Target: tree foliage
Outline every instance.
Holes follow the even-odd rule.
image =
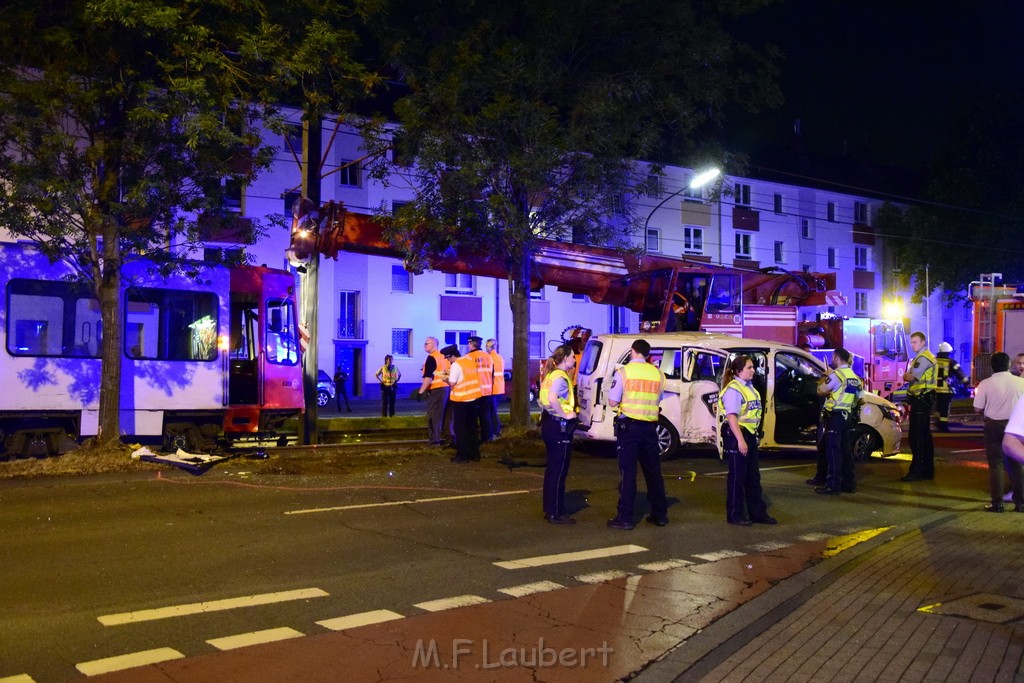
[[[411,171],[389,166],[379,146],[393,146],[395,159],[415,159],[416,200],[388,220],[393,241],[408,253],[413,265],[428,266],[432,258],[459,248],[502,262],[509,270],[509,299],[513,314],[513,422],[526,423],[527,340],[532,252],[539,237],[594,244],[628,240],[638,221],[631,215],[631,198],[643,191],[648,173],[636,171],[634,159],[681,155],[699,147],[697,132],[729,104],[739,101],[754,109],[777,101],[771,59],[731,40],[713,3],[643,0],[517,0],[499,3],[471,0],[458,4],[432,0],[390,0],[386,33],[380,36],[390,64],[409,91],[395,106],[400,129],[391,137],[374,128],[368,138],[379,160],[373,171],[379,180]],[[722,4],[730,12],[757,7],[760,1]]]
[[[169,269],[181,267],[191,248],[203,243],[211,228],[224,229],[224,195],[253,179],[273,158],[253,122],[261,120],[275,126],[277,105],[284,100],[311,107],[340,109],[339,102],[374,81],[352,57],[354,8],[335,2],[229,0],[13,0],[0,11],[0,223],[12,234],[33,239],[51,259],[65,259],[92,287],[100,303],[104,329],[100,422],[104,435],[116,434],[121,350],[120,275],[124,258],[145,255]]]
[[[902,275],[914,278],[916,298],[926,295],[926,278],[932,290],[944,288],[948,299],[962,298],[970,282],[977,279],[981,273],[1001,272],[1006,282],[1024,282],[1024,255],[1019,238],[1024,220],[1024,96],[1014,95],[998,97],[973,109],[970,117],[959,124],[953,142],[933,167],[925,203],[911,205],[886,204],[876,219],[876,229],[895,245],[898,268]]]

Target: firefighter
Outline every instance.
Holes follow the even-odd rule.
[[[923,332],[917,331],[910,335],[910,347],[917,354],[902,379],[910,383],[907,392],[910,411],[909,441],[912,454],[912,460],[908,473],[900,479],[905,482],[910,482],[934,479],[934,448],[930,425],[936,386],[936,357],[928,350],[926,336]]]
[[[826,381],[818,385],[817,393],[826,397],[822,413],[827,466],[824,484],[814,489],[817,494],[837,495],[843,492],[854,493],[855,486],[851,431],[857,421],[856,408],[863,392],[864,382],[850,367],[852,356],[845,348],[836,348],[831,359],[832,372],[827,375]]]
[[[948,342],[942,342],[938,347],[938,351],[936,355],[936,403],[938,415],[938,432],[950,432],[949,421],[950,408],[953,396],[952,389],[949,385],[949,378],[954,375],[962,385],[967,386],[967,378],[960,366],[951,356],[953,348]]]

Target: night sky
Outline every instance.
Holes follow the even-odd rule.
[[[755,117],[735,117],[729,122],[728,143],[766,166],[792,166],[794,121],[800,119],[804,146],[810,157],[855,157],[879,166],[899,167],[921,172],[950,141],[958,120],[995,93],[1019,90],[1024,82],[1024,0],[965,1],[789,0],[763,10],[744,22],[739,36],[752,44],[774,43],[785,53],[780,81],[785,101],[781,108]]]

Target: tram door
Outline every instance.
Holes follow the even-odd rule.
[[[236,292],[231,295],[231,317],[229,363],[229,404],[234,405],[255,405],[259,403],[259,384],[258,361],[259,299],[256,295]]]

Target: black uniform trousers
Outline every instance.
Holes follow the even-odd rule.
[[[397,392],[397,385],[388,386],[381,384],[380,386],[382,402],[382,417],[394,416]]]
[[[544,476],[542,504],[544,515],[558,516],[567,514],[564,505],[565,484],[570,464],[573,433],[575,426],[575,421],[556,417],[544,411],[541,418],[541,434],[547,451],[547,461]]]
[[[461,461],[480,460],[478,424],[478,413],[480,406],[480,398],[469,401],[457,401],[449,400],[453,415],[453,424],[455,432],[456,459]]]
[[[652,421],[643,421],[625,417],[617,417],[615,421],[617,440],[617,457],[621,478],[619,488],[618,519],[633,522],[634,506],[637,488],[636,481],[638,463],[644,475],[651,514],[658,519],[667,516],[667,502],[664,483],[661,470],[661,459],[656,430],[657,423]]]
[[[479,436],[482,443],[490,440],[492,436],[491,417],[492,396],[488,394],[479,399],[478,419],[479,425]]]
[[[851,427],[849,413],[845,411],[832,410],[823,412],[823,417],[826,458],[825,486],[832,491],[841,491],[853,492],[855,488],[854,461],[853,456]]]
[[[931,416],[934,400],[934,392],[929,392],[921,395],[908,397],[910,408],[910,416],[908,438],[912,455],[912,459],[908,474],[928,479],[934,479],[934,451],[933,438],[931,432]]]
[[[722,434],[724,451],[728,464],[727,487],[727,521],[733,522],[747,519],[760,520],[768,516],[760,480],[758,446],[757,436],[742,428],[740,429],[749,450],[745,456],[739,452],[736,439],[727,423],[722,425]]]
[[[936,405],[938,416],[938,423],[937,427],[939,432],[949,432],[949,420],[951,404],[953,397],[952,392],[936,392],[935,397]]]

